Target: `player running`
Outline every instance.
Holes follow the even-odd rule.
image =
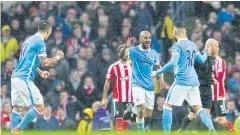
[[[175,66],[175,80],[168,92],[166,100],[164,106],[162,118],[163,128],[165,133],[170,133],[171,129],[172,121],[172,105],[181,106],[184,100],[186,99],[188,103],[192,106],[195,112],[200,116],[203,123],[207,126],[210,131],[216,132],[210,117],[206,111],[202,107],[199,90],[199,84],[198,77],[194,68],[195,59],[200,63],[204,63],[208,55],[206,51],[201,55],[196,45],[191,40],[187,39],[186,30],[185,24],[181,22],[175,22],[173,29],[173,34],[177,40],[177,43],[173,45],[172,50],[172,56],[170,61],[161,69],[153,72],[153,76],[162,74]],[[206,46],[205,50],[210,50],[209,46]]]
[[[159,61],[159,57],[156,51],[150,48],[151,42],[151,34],[147,31],[142,31],[139,36],[140,45],[128,49],[129,56],[132,62],[132,91],[134,104],[135,108],[128,106],[127,110],[124,113],[124,115],[132,112],[136,114],[137,115],[136,120],[139,132],[140,131],[144,131],[144,117],[146,118],[150,118],[152,117],[152,113],[154,106],[154,82],[151,74],[153,69],[153,66],[156,65],[159,69],[161,66]],[[160,80],[160,86],[162,86],[164,82],[163,81],[163,75],[161,75]],[[127,43],[123,50],[126,50],[128,46],[127,47]]]
[[[39,63],[43,66],[51,66],[57,63],[59,59],[61,59],[64,55],[63,51],[58,51],[55,57],[51,58],[47,58],[46,51],[46,46],[44,40],[47,40],[51,34],[52,28],[51,24],[46,21],[41,21],[38,26],[38,32],[34,35],[25,40],[22,46],[21,52],[18,65],[14,71],[12,75],[11,82],[11,95],[13,110],[11,116],[11,132],[14,134],[19,134],[31,121],[37,117],[40,112],[44,109],[44,104],[42,96],[39,90],[33,82],[35,75],[36,70],[42,78],[47,78],[49,74],[47,71],[41,71],[38,67]],[[21,122],[20,123],[21,118],[20,113],[22,112],[25,105],[27,106],[32,105],[34,106],[26,113]]]
[[[235,132],[235,130],[233,124],[226,119],[225,95],[225,89],[224,84],[226,68],[226,64],[224,60],[218,56],[219,51],[219,47],[218,42],[214,39],[208,39],[205,44],[211,46],[212,50],[212,52],[210,52],[211,57],[208,57],[207,61],[203,64],[197,64],[196,63],[195,68],[197,72],[200,83],[200,91],[201,99],[203,106],[203,108],[208,112],[209,116],[211,111],[213,107],[215,111],[217,116],[216,121],[220,124],[224,126],[231,131]],[[190,108],[190,112],[188,116],[185,117],[182,123],[180,130],[185,130],[188,125],[190,124],[193,119],[197,118],[197,115],[192,108]],[[211,87],[212,83],[214,88],[212,89]],[[213,76],[212,76],[214,72],[214,78],[212,78]]]
[[[112,81],[114,82],[113,95],[114,116],[115,118],[115,127],[116,131],[120,131],[127,130],[129,121],[127,121],[123,120],[123,114],[126,109],[126,105],[133,102],[132,91],[131,92],[132,84],[131,86],[132,69],[132,65],[128,60],[128,52],[122,48],[126,47],[124,45],[120,45],[117,49],[118,57],[119,55],[120,60],[112,64],[108,69],[105,83],[104,87],[102,103],[105,108],[107,105],[107,96],[110,85]],[[131,39],[129,37],[126,42],[127,47],[130,43]],[[119,54],[124,54],[122,55]]]

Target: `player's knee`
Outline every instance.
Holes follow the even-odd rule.
[[[189,113],[188,117],[191,121],[196,118],[197,118],[198,115],[195,113],[190,112],[190,115]]]
[[[45,107],[44,108],[44,104],[39,104],[41,105],[35,105],[35,108],[39,111],[37,112],[42,112],[43,111]]]
[[[171,108],[172,110],[172,105],[165,103],[164,103],[163,107],[166,108]]]
[[[222,125],[226,125],[225,124],[227,121],[225,117],[218,117],[217,121],[218,123],[218,124]]]
[[[201,108],[202,110],[202,106],[200,105],[195,105],[191,107],[193,108],[195,112],[198,112]]]
[[[17,112],[22,112],[24,108],[25,107],[19,106],[14,106],[13,109]]]
[[[137,109],[137,113],[139,118],[143,118],[144,117],[144,113],[145,109],[144,111],[144,105],[140,105],[136,107]]]

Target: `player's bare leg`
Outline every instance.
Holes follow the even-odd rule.
[[[144,117],[145,125],[145,130],[150,130],[150,124],[153,110],[151,109],[145,108],[145,113]]]
[[[145,109],[145,105],[143,104],[139,104],[141,105],[136,106],[136,115],[137,113],[136,121],[138,128],[139,131],[144,131],[144,119]]]
[[[201,105],[194,105],[192,106],[195,112],[197,112],[197,113],[200,117],[203,123],[207,126],[209,130],[215,133],[216,133],[215,129],[212,122],[210,115],[203,109]]]
[[[172,121],[172,105],[165,103],[163,107],[163,111],[162,118],[163,128],[165,133],[170,133],[171,129]]]
[[[21,122],[10,131],[14,134],[19,134],[21,130],[22,130],[27,127],[27,126],[31,121],[32,123],[32,120],[36,118],[41,111],[43,111],[44,107],[44,106],[43,102],[42,104],[37,105],[33,105],[35,106],[29,110],[28,111]],[[20,109],[20,107],[17,108]]]
[[[237,132],[236,131],[232,123],[226,119],[226,116],[217,116],[216,118],[216,122],[221,125],[224,126],[229,130],[233,132]]]
[[[10,121],[11,119],[11,130],[18,125],[21,119],[21,112],[23,111],[24,107],[22,106],[16,106],[16,104],[13,108],[13,112],[12,110]]]

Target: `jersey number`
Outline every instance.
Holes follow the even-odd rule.
[[[195,50],[192,51],[192,52],[189,50],[186,51],[187,55],[187,61],[188,59],[186,66],[186,67],[193,66],[195,58]]]
[[[27,43],[23,43],[22,49],[20,57],[23,57],[28,44]]]

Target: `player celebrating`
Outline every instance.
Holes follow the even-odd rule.
[[[132,60],[132,91],[134,104],[135,108],[128,106],[127,110],[124,113],[124,115],[130,113],[128,112],[132,112],[137,115],[136,120],[139,132],[140,131],[144,131],[144,117],[149,118],[151,118],[153,109],[154,107],[154,82],[151,74],[153,69],[154,64],[155,65],[159,68],[161,67],[159,60],[159,56],[158,56],[156,51],[150,48],[151,42],[151,34],[147,31],[142,31],[139,37],[140,45],[128,49],[130,59]],[[160,86],[162,86],[164,82],[163,81],[163,75],[161,75],[160,80]],[[127,43],[126,45],[123,50],[127,50]]]
[[[194,66],[195,59],[200,63],[204,63],[207,58],[207,51],[202,55],[200,54],[196,45],[191,41],[187,39],[186,32],[186,28],[184,23],[180,22],[175,22],[173,29],[173,34],[177,40],[177,42],[172,48],[172,56],[170,61],[161,69],[153,72],[153,76],[162,74],[163,73],[176,66],[175,71],[175,80],[173,84],[168,92],[166,100],[164,106],[162,118],[163,128],[165,133],[170,133],[171,129],[172,121],[172,105],[181,106],[184,100],[186,99],[188,103],[192,106],[194,110],[201,118],[203,122],[209,129],[211,131],[216,132],[210,117],[206,111],[202,107],[199,91],[199,83],[197,75]],[[206,50],[210,49],[209,46],[206,46]]]
[[[132,76],[132,67],[131,63],[127,61],[128,59],[128,53],[127,51],[123,49],[125,45],[120,45],[117,49],[118,56],[119,56],[120,60],[112,64],[108,69],[105,83],[104,88],[102,103],[105,108],[107,105],[107,95],[110,85],[112,81],[114,82],[113,95],[114,113],[116,130],[117,131],[127,130],[128,127],[123,125],[126,124],[127,126],[128,121],[123,120],[123,114],[126,108],[126,105],[133,102],[132,93],[131,88],[132,88],[130,80]],[[131,39],[129,37],[126,42],[127,47],[130,43]],[[123,54],[124,55],[119,55],[121,54]]]
[[[208,113],[210,116],[210,112],[213,107],[215,111],[217,116],[216,121],[220,124],[225,126],[231,131],[235,132],[235,130],[233,124],[226,119],[225,97],[225,91],[224,84],[226,68],[226,64],[224,60],[218,56],[219,51],[219,47],[218,42],[214,39],[208,39],[205,44],[211,46],[212,50],[211,55],[213,56],[208,58],[208,59],[205,63],[201,65],[196,65],[195,68],[198,73],[198,78],[199,78],[200,82],[201,102],[202,100],[203,107]],[[185,130],[188,125],[189,125],[191,121],[197,117],[197,115],[191,107],[190,109],[190,114],[184,118],[182,125],[180,130]],[[211,87],[212,82],[211,84],[212,72],[213,74],[214,72],[214,77],[213,82],[214,80],[213,90]],[[205,75],[203,74],[204,70],[205,68]],[[214,71],[213,73],[212,67],[213,67]],[[201,71],[198,72],[198,70],[202,70]],[[203,71],[200,74],[199,72]],[[209,62],[209,64],[207,63],[206,62]]]
[[[12,74],[11,83],[12,90],[11,91],[11,95],[13,110],[11,116],[11,132],[15,134],[19,134],[31,121],[37,117],[40,112],[44,109],[44,103],[40,92],[33,82],[35,75],[35,70],[39,73],[42,78],[47,78],[49,74],[47,71],[41,71],[38,67],[39,63],[43,66],[51,66],[57,63],[59,59],[63,57],[64,53],[61,51],[57,52],[55,57],[51,58],[47,58],[46,51],[46,46],[44,40],[47,40],[51,33],[52,29],[51,24],[46,21],[41,21],[38,26],[38,32],[34,35],[25,40],[22,46],[21,52],[19,60],[19,64]],[[34,105],[26,114],[20,123],[19,122],[21,118],[20,114],[23,110],[24,105],[28,106],[30,105]]]

